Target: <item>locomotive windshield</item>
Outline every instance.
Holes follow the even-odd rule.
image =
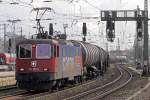
[[[31,44],[21,44],[19,47],[19,57],[22,58],[31,58],[31,52],[32,51],[31,47],[32,49]]]
[[[36,57],[39,58],[50,58],[51,56],[51,45],[47,44],[37,44],[36,49]]]

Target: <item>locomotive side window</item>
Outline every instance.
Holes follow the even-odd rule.
[[[76,56],[79,56],[80,54],[80,48],[78,46],[76,49]]]
[[[59,46],[57,46],[57,57],[59,57]]]
[[[63,48],[63,57],[64,57],[68,56],[66,54],[67,47],[65,45]]]
[[[76,51],[76,56],[78,56],[78,48],[76,46],[75,53]]]
[[[66,57],[69,57],[70,56],[70,52],[69,47],[68,45],[66,48]]]
[[[21,44],[19,47],[19,57],[22,58],[31,58],[31,54],[32,50],[31,44]]]
[[[63,46],[63,57],[66,57],[66,48],[67,47]]]
[[[73,45],[72,50],[72,55],[74,58],[75,54],[75,47]]]
[[[69,52],[68,57],[71,57],[71,46],[68,46],[68,54]]]
[[[73,46],[71,46],[70,49],[70,57],[73,57],[73,51],[72,50]]]
[[[50,58],[51,56],[51,45],[47,44],[37,44],[36,51],[36,57],[39,58]]]
[[[80,56],[80,48],[78,46],[78,56]]]
[[[54,57],[54,46],[51,46],[51,56]]]
[[[57,49],[55,44],[54,46],[54,57],[58,56],[57,55]]]

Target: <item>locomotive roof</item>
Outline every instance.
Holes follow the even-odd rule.
[[[24,40],[18,43],[17,45],[22,44],[40,44],[45,43],[50,44],[48,43],[57,44],[70,45],[74,46],[72,45],[77,46],[81,46],[76,42],[74,42],[70,40],[56,39],[28,39]]]

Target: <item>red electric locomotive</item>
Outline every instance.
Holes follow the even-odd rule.
[[[19,88],[29,90],[43,90],[50,89],[53,87],[59,87],[63,85],[68,81],[74,80],[81,81],[81,78],[83,74],[83,66],[82,59],[81,46],[76,43],[74,43],[64,40],[48,39],[34,39],[32,40],[27,40],[20,42],[17,46],[17,51],[16,70],[16,77],[17,83]]]

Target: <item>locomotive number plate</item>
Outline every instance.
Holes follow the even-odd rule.
[[[37,68],[29,68],[29,71],[39,71],[41,69]]]

